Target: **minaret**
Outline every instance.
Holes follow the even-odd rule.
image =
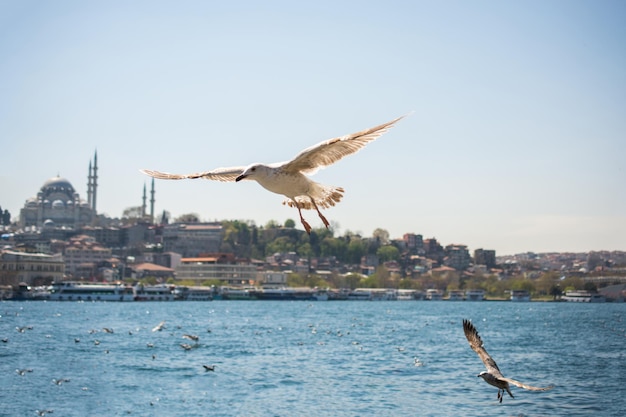
[[[88,178],[87,191],[87,201],[90,207],[92,206],[92,191],[93,193],[92,186],[92,164],[90,159],[89,164]]]
[[[97,172],[98,168],[97,163],[97,150],[95,151],[94,160],[93,170],[92,181],[92,201],[91,201],[94,214],[96,213],[97,191],[97,181],[98,177]]]
[[[152,178],[151,191],[150,210],[150,223],[153,224],[154,222],[154,215],[155,195],[155,183],[154,178]]]
[[[146,198],[147,200],[146,191],[146,185],[144,182],[143,192],[142,203],[141,218],[144,219],[146,215]]]

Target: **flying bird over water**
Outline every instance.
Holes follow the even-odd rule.
[[[527,385],[520,382],[503,376],[496,363],[493,359],[487,352],[483,346],[483,342],[479,335],[477,330],[469,320],[463,319],[463,329],[470,346],[478,355],[485,365],[487,369],[476,376],[483,378],[489,384],[498,388],[498,393],[497,397],[500,403],[503,399],[503,395],[505,390],[512,398],[509,383],[524,389],[536,391],[544,391],[554,388],[550,386],[544,388]]]
[[[343,196],[344,189],[340,187],[325,185],[310,180],[306,175],[312,175],[320,169],[333,164],[343,158],[356,152],[388,131],[397,122],[405,116],[402,116],[384,124],[355,133],[327,140],[305,149],[290,161],[269,164],[255,163],[246,167],[242,166],[222,168],[190,174],[178,174],[149,170],[140,170],[145,174],[154,178],[174,180],[200,178],[228,182],[246,180],[255,180],[264,188],[274,193],[283,195],[288,198],[282,203],[298,209],[301,222],[308,234],[311,230],[311,226],[303,217],[301,209],[310,210],[315,209],[327,229],[330,225],[328,221],[320,211],[320,208],[329,208],[339,202]]]

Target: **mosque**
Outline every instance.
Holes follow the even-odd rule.
[[[84,226],[95,225],[97,218],[98,162],[96,150],[93,160],[89,162],[87,189],[87,200],[82,199],[71,183],[65,178],[58,176],[48,179],[43,185],[35,197],[27,199],[25,205],[20,211],[19,223],[21,228],[30,227],[40,228],[45,227],[75,229],[79,229]],[[154,216],[154,181],[153,179],[150,204],[150,221],[153,222]],[[146,217],[146,190],[144,185],[144,190],[142,210],[142,215]]]
[[[44,226],[76,229],[86,225],[91,225],[96,216],[97,180],[98,180],[97,151],[89,165],[87,201],[81,199],[79,194],[68,180],[59,176],[48,179],[43,185],[37,195],[28,199],[20,212],[20,228],[32,226],[39,228]]]

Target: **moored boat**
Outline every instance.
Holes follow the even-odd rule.
[[[134,301],[134,296],[133,288],[124,284],[114,283],[88,283],[68,281],[53,283],[50,288],[50,292],[46,299],[52,301]]]
[[[215,291],[214,287],[200,286],[177,286],[174,290],[174,296],[175,300],[186,301],[212,301],[214,297]]]
[[[510,300],[516,302],[526,302],[530,301],[530,293],[526,290],[512,290],[511,293]]]
[[[241,287],[221,287],[219,293],[222,299],[227,300],[257,300],[256,293],[253,288]]]
[[[566,291],[565,295],[560,298],[564,301],[571,302],[580,302],[593,303],[606,302],[606,297],[600,293],[587,291]]]
[[[448,291],[448,300],[451,301],[463,301],[464,299],[464,291],[462,290],[452,290]]]
[[[134,289],[134,297],[135,301],[174,301],[174,292],[172,287],[168,285],[164,284],[158,285],[152,285],[148,286],[139,284]]]
[[[443,291],[436,289],[428,289],[426,292],[426,299],[429,300],[434,301],[438,301],[442,300],[443,296]]]
[[[282,287],[278,288],[263,288],[255,290],[256,297],[261,300],[320,300],[325,297],[321,294],[319,294],[320,298],[317,298],[318,292],[317,290],[306,287],[299,288],[293,287]]]

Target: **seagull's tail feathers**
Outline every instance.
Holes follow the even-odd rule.
[[[301,195],[297,196],[293,199],[286,199],[282,203],[291,207],[309,210],[315,209],[315,204],[319,208],[329,208],[340,202],[343,196],[344,190],[343,188],[339,187],[323,185],[318,183],[313,183],[307,195]]]

